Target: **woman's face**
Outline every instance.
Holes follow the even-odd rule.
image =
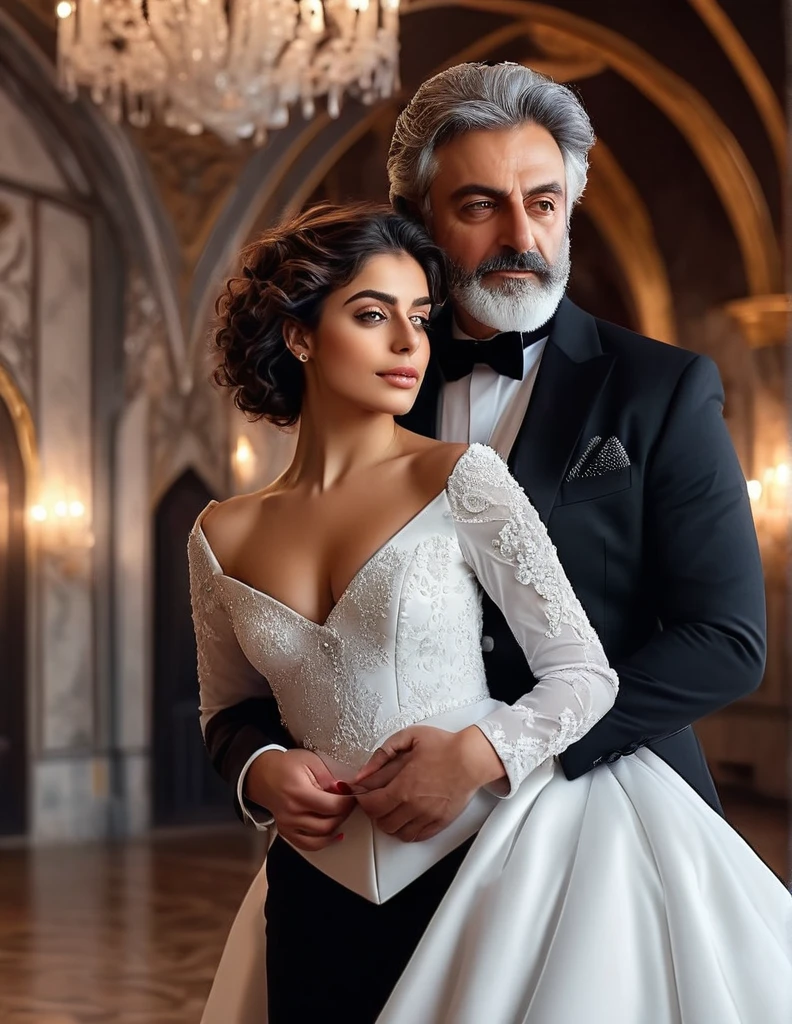
[[[308,351],[309,360],[305,365],[309,396],[320,401],[326,398],[342,399],[367,411],[399,416],[409,411],[415,400],[429,359],[429,348],[426,330],[431,304],[426,276],[420,265],[406,253],[373,256],[350,283],[329,295],[325,301],[320,320],[315,330],[305,333],[305,348],[295,347],[295,351]]]

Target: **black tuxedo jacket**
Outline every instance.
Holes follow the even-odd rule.
[[[510,468],[546,524],[566,572],[621,679],[615,707],[560,759],[568,779],[647,745],[672,766],[717,810],[719,799],[690,723],[754,690],[761,681],[766,653],[763,575],[745,481],[722,416],[723,392],[717,369],[708,358],[650,340],[592,317],[564,298],[555,317],[524,422],[511,453]],[[273,699],[248,700],[215,715],[206,726],[206,744],[215,765],[234,784],[251,752],[269,741],[292,745],[279,722]],[[485,596],[483,646],[489,688],[494,697],[513,704],[534,685],[527,663],[500,611]],[[435,435],[441,374],[432,360],[421,392],[404,425],[425,435]],[[616,438],[618,457],[595,462],[599,448]],[[450,317],[441,315],[435,329],[448,329]],[[569,473],[588,454],[579,474]]]

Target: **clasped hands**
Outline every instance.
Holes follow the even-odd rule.
[[[503,765],[485,735],[474,726],[455,733],[428,726],[412,726],[393,735],[381,745],[351,783],[338,782],[318,755],[302,749],[263,752],[251,765],[245,781],[245,796],[271,810],[280,834],[300,849],[313,852],[344,838],[339,830],[357,803],[379,829],[406,842],[423,841],[439,833],[460,815],[478,789],[505,776]]]

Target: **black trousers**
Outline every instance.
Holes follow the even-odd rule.
[[[337,1020],[350,1024],[374,1024],[474,839],[469,840],[384,904],[373,904],[331,880],[309,864],[279,837],[273,844],[267,859],[268,894],[266,899],[267,973],[270,1024],[331,1024]]]

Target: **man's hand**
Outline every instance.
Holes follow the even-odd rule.
[[[335,779],[317,754],[301,749],[292,749],[287,751],[265,751],[254,760],[246,774],[244,790],[245,797],[269,810],[274,818],[280,835],[300,849],[308,851],[320,850],[339,838],[337,830],[354,808],[355,801],[353,797],[339,795]]]
[[[481,731],[474,726],[455,734],[429,726],[413,726],[397,733],[385,742],[358,774],[351,788],[363,810],[381,830],[406,842],[421,841],[436,835],[459,816],[479,788],[505,776],[504,768],[494,749]]]

